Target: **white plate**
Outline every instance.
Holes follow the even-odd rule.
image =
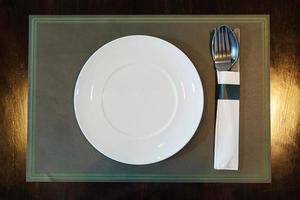
[[[77,121],[83,133],[89,142],[99,151],[110,158],[123,163],[140,165],[154,163],[168,158],[183,148],[192,137],[199,124],[203,110],[203,91],[201,81],[195,68],[187,56],[175,46],[170,43],[155,37],[139,35],[133,35],[114,40],[101,47],[90,57],[81,70],[76,83],[74,97],[74,105]]]

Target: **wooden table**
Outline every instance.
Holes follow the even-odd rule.
[[[43,1],[1,0],[0,5],[0,170],[0,199],[117,199],[121,198],[154,199],[164,198],[187,199],[201,198],[210,199],[240,199],[244,198],[263,199],[267,198],[278,199],[284,198],[289,199],[295,199],[300,197],[300,145],[300,126],[299,122],[300,116],[300,81],[299,50],[300,33],[299,28],[299,1],[295,0],[283,1],[231,1],[227,3],[223,1],[210,1],[204,2],[188,0],[184,1],[151,1],[111,1],[97,0],[73,1],[67,0],[55,1],[47,0]],[[271,30],[271,113],[272,157],[272,184],[203,184],[129,183],[25,183],[27,128],[27,93],[28,81],[27,77],[28,57],[28,14],[86,14],[212,14],[270,14]]]

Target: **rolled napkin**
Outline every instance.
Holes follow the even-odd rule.
[[[239,61],[232,67],[231,71],[217,71],[217,81],[218,85],[217,102],[216,123],[215,128],[215,138],[214,161],[214,169],[219,170],[238,170],[239,162],[239,112],[240,90],[240,82]],[[239,29],[235,29],[238,39],[240,39]]]

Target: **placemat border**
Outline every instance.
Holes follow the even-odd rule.
[[[26,181],[53,182],[51,181],[64,182],[66,181],[71,182],[224,182],[257,183],[255,182],[267,183],[271,182],[271,168],[269,164],[271,157],[270,142],[271,144],[270,131],[270,88],[269,65],[269,45],[270,41],[269,37],[269,15],[133,15],[102,15],[92,16],[86,15],[82,16],[74,15],[29,15],[29,46],[28,69],[29,90],[28,91],[28,121],[27,156]],[[263,34],[263,49],[264,72],[263,74],[265,87],[263,93],[265,108],[264,112],[265,126],[264,134],[265,138],[264,165],[264,174],[247,176],[217,175],[189,175],[185,174],[155,175],[136,174],[136,175],[117,174],[111,175],[106,174],[64,173],[57,174],[51,173],[51,176],[45,173],[36,173],[34,164],[35,160],[34,151],[35,153],[35,133],[34,129],[35,125],[35,109],[36,61],[36,36],[38,24],[43,23],[244,23],[261,23]]]

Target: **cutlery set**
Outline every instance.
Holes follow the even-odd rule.
[[[211,52],[216,71],[216,81],[217,79],[216,88],[216,111],[215,134],[214,163],[214,168],[218,170],[238,170],[239,145],[239,92],[240,78],[239,69],[232,69],[232,66],[237,62],[239,55],[239,45],[238,40],[233,30],[232,30],[227,26],[220,26],[214,30],[211,45]]]

